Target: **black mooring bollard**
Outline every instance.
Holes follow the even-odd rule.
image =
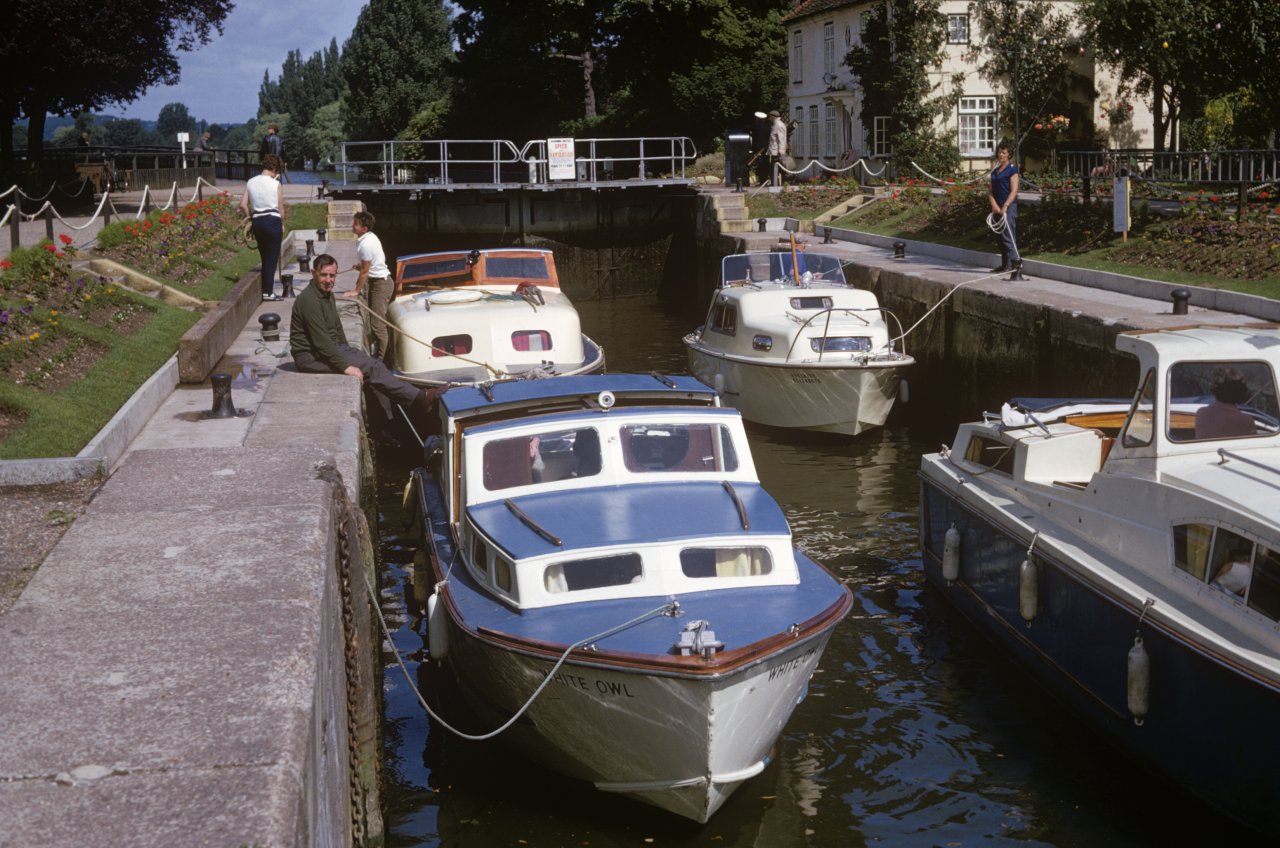
[[[268,312],[261,315],[258,319],[261,326],[262,339],[265,341],[278,341],[280,338],[280,323],[281,319],[279,315],[273,312]]]
[[[231,390],[232,375],[224,372],[218,372],[211,375],[211,379],[213,391],[213,405],[207,417],[214,418],[221,418],[236,417],[237,413],[232,401]]]
[[[306,253],[307,257],[313,257],[315,254],[314,248],[315,240],[311,239],[305,239]]]
[[[1172,314],[1177,315],[1184,315],[1188,314],[1188,304],[1191,294],[1189,290],[1185,288],[1178,288],[1171,291],[1171,296],[1173,303]]]
[[[327,228],[318,228],[316,232],[317,236],[317,240],[322,242],[327,241]]]
[[[310,273],[310,257],[306,256],[298,256],[296,257],[299,267],[299,271],[303,273]]]
[[[757,219],[758,229],[759,232],[765,232],[767,224],[767,219],[762,217]]]
[[[294,297],[295,295],[293,287],[294,277],[293,273],[281,273],[282,293],[282,297]]]
[[[905,259],[905,252],[906,246],[904,242],[900,241],[895,241],[893,244],[893,248],[894,252],[893,257],[896,260]]]
[[[824,227],[823,230],[824,237],[823,238],[823,244],[832,244],[832,229],[829,227]]]

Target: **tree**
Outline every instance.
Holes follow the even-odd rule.
[[[184,132],[191,134],[195,129],[195,121],[184,104],[180,103],[169,103],[162,107],[157,118],[156,132],[164,145],[177,145],[176,134]],[[193,143],[196,138],[192,137],[188,140]]]
[[[222,22],[233,6],[232,0],[151,0],[145,4],[120,0],[61,0],[57,4],[36,0],[9,0],[0,44],[0,128],[0,171],[6,177],[13,174],[13,151],[8,142],[14,120],[25,115],[29,120],[28,157],[38,169],[46,114],[64,115],[83,110],[94,110],[107,103],[133,101],[153,84],[177,82],[180,70],[176,52],[193,50],[221,31]]]
[[[112,121],[104,125],[104,131],[103,144],[114,147],[131,147],[151,144],[154,140],[151,132],[146,129],[138,119],[122,119]]]
[[[1020,151],[1028,130],[1037,119],[1052,113],[1066,114],[1070,109],[1069,87],[1071,80],[1068,50],[1076,44],[1069,39],[1072,21],[1068,15],[1054,12],[1049,3],[1012,0],[977,0],[972,9],[977,31],[981,34],[981,40],[975,40],[969,58],[977,63],[980,76],[1007,92],[1001,99],[1001,123],[1010,128],[1015,150],[1015,161],[1020,161]]]
[[[344,46],[342,58],[342,73],[350,91],[343,108],[343,125],[349,137],[359,139],[388,139],[396,136],[416,113],[448,93],[450,72],[454,59],[449,27],[449,12],[443,0],[371,0],[359,16],[352,34]]]
[[[889,138],[895,160],[904,166],[911,162],[930,172],[952,172],[959,166],[959,151],[954,139],[942,137],[937,130],[939,121],[953,105],[951,99],[937,91],[927,69],[941,63],[946,45],[946,22],[940,11],[940,0],[887,0],[873,10],[861,42],[848,52],[844,59],[862,90],[861,122],[867,127],[873,126],[876,117],[891,116]]]

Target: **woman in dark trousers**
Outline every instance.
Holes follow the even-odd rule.
[[[992,224],[1000,240],[1001,258],[1000,266],[992,270],[997,273],[1013,270],[1012,279],[1024,279],[1021,271],[1022,261],[1016,245],[1017,202],[1020,180],[1018,166],[1010,162],[1011,154],[1009,143],[1002,141],[997,148],[997,165],[990,174],[991,185],[989,196]]]
[[[248,181],[240,205],[241,214],[252,215],[252,224],[261,261],[261,283],[263,299],[277,301],[283,299],[274,293],[275,279],[279,263],[284,223],[286,212],[283,195],[283,188],[278,178],[282,166],[279,157],[273,154],[262,155],[262,172]]]

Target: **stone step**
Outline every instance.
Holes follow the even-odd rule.
[[[721,233],[734,233],[749,232],[753,230],[752,221],[742,220],[744,221],[724,221],[720,223],[720,229]]]
[[[749,216],[749,211],[745,205],[741,207],[719,208],[715,209],[715,215],[717,222],[747,220]]]

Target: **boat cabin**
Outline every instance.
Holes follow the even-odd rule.
[[[559,289],[559,284],[552,251],[518,248],[498,249],[442,252],[401,256],[396,259],[395,285],[397,295],[417,291],[464,287],[516,288],[522,285]]]
[[[660,596],[747,586],[794,585],[800,580],[788,525],[780,508],[760,487],[739,413],[719,406],[704,385],[685,377],[662,404],[645,377],[626,377],[642,389],[637,397],[614,391],[602,399],[590,394],[540,399],[522,408],[502,407],[503,397],[494,396],[495,414],[484,415],[484,405],[446,395],[453,406],[446,450],[458,470],[450,513],[465,565],[473,579],[513,608],[530,608],[609,598]],[[593,377],[580,377],[583,389],[589,393]],[[495,396],[512,384],[493,386]],[[521,384],[535,391],[542,383]]]

